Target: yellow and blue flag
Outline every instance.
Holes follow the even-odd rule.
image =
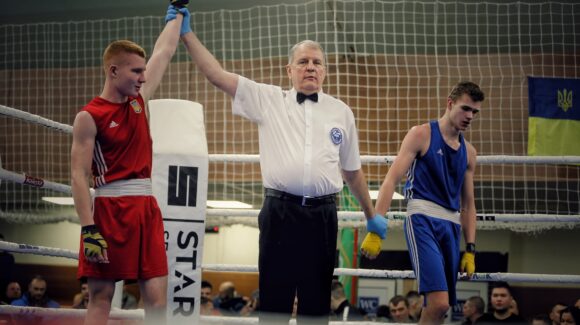
[[[528,77],[529,107],[528,155],[542,156],[547,155],[580,155],[580,145],[578,145],[580,138],[580,101],[577,97],[580,93],[580,79],[552,78],[544,78]]]

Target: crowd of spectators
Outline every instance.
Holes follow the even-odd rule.
[[[544,325],[580,325],[580,298],[572,304],[558,301],[554,303],[550,310],[539,310],[537,314],[525,317],[520,314],[510,285],[504,282],[498,282],[491,285],[489,293],[489,303],[487,307],[483,297],[473,296],[463,300],[462,312],[463,320],[454,323],[463,325],[508,323],[515,324]],[[329,307],[329,321],[370,321],[386,323],[418,323],[424,303],[423,296],[416,291],[410,291],[405,295],[394,295],[386,305],[380,305],[373,311],[366,311],[349,302],[342,284],[336,280],[332,283]],[[238,293],[233,282],[229,281],[221,282],[216,293],[211,282],[202,281],[201,288],[200,311],[201,315],[224,316],[256,317],[260,309],[259,291],[257,289],[248,296],[243,296]],[[51,308],[61,308],[60,304],[49,297],[47,280],[40,275],[36,275],[29,282],[24,291],[17,281],[8,281],[2,292],[0,303],[6,305]],[[69,307],[79,309],[86,309],[89,301],[87,282],[80,281],[80,291],[73,298]],[[128,290],[124,290],[124,309],[138,308],[137,300]],[[0,324],[9,324],[18,325],[19,321],[12,320],[5,315],[0,315]],[[295,298],[295,308],[298,303]]]

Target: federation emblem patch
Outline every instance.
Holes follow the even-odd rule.
[[[142,108],[137,100],[138,99],[135,99],[131,101],[130,104],[135,113],[140,113],[142,112]]]
[[[332,141],[335,145],[338,145],[342,143],[343,135],[342,136],[342,131],[338,128],[332,128],[330,132],[330,136]]]

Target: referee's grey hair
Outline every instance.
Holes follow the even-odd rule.
[[[292,63],[295,51],[301,46],[305,46],[305,47],[313,49],[317,49],[321,51],[323,55],[324,60],[324,64],[325,66],[327,61],[326,59],[326,55],[324,50],[322,46],[318,42],[310,40],[305,40],[296,44],[290,48],[289,53],[289,59],[288,64]]]

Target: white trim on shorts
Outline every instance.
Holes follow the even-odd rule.
[[[95,197],[111,197],[134,196],[153,196],[151,179],[147,178],[142,179],[134,179],[114,181],[114,182],[104,185],[95,189]]]
[[[450,210],[443,207],[433,202],[427,200],[417,199],[408,200],[406,213],[408,217],[415,214],[422,214],[431,217],[447,220],[460,225],[460,213],[457,211]]]

